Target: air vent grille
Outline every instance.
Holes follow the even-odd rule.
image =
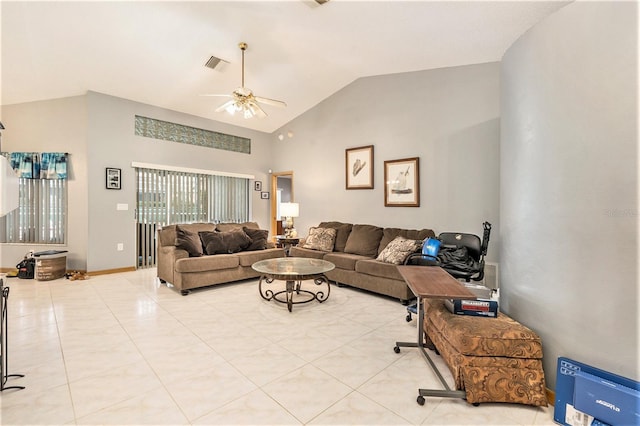
[[[211,56],[204,66],[214,70],[221,62],[226,62],[221,59],[217,57],[213,56]]]

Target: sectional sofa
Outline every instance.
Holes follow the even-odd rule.
[[[165,226],[158,231],[158,240],[157,275],[161,282],[172,284],[183,295],[187,295],[192,289],[258,277],[260,274],[250,268],[252,264],[261,260],[285,256],[285,251],[267,240],[268,231],[260,229],[257,223],[253,222],[228,224],[198,223]]]
[[[405,305],[415,297],[398,271],[396,266],[401,263],[404,255],[388,257],[383,256],[389,252],[388,245],[404,239],[416,242],[413,247],[405,245],[408,249],[418,251],[421,247],[421,241],[429,237],[436,237],[432,229],[414,229],[386,228],[365,224],[354,224],[332,221],[320,223],[317,227],[310,228],[310,233],[317,229],[335,229],[335,235],[333,245],[320,248],[309,243],[309,236],[301,240],[300,244],[290,249],[290,256],[324,259],[333,263],[336,268],[326,274],[328,279],[342,285],[346,285],[399,299]]]

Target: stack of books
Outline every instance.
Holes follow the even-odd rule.
[[[475,300],[445,300],[444,303],[448,310],[453,313],[459,315],[481,316],[485,317],[496,318],[498,315],[498,303],[496,300],[482,299],[477,299]]]

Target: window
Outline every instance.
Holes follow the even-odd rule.
[[[137,204],[138,221],[144,223],[169,224],[199,222],[246,222],[249,218],[249,179],[245,178],[151,169],[137,168],[138,199]]]
[[[67,189],[67,179],[37,179],[19,178],[19,207],[4,217],[0,218],[0,242],[7,243],[62,244],[66,244]]]
[[[137,189],[137,223],[138,267],[147,267],[156,265],[156,235],[158,227],[173,224],[201,222],[245,222],[249,220],[250,210],[250,195],[249,178],[241,175],[233,176],[194,171],[168,170],[158,168],[136,167]]]

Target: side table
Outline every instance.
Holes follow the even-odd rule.
[[[285,250],[286,256],[289,256],[289,251],[292,246],[296,246],[300,241],[300,238],[294,237],[287,237],[283,235],[277,235],[276,238],[276,244],[278,248],[284,248]]]
[[[417,342],[396,342],[394,352],[399,353],[401,347],[407,347],[418,348],[420,352],[440,381],[444,389],[418,389],[417,403],[422,406],[425,402],[425,396],[435,397],[466,398],[466,392],[462,390],[451,389],[434,362],[425,350],[424,339],[424,312],[423,299],[476,299],[475,295],[440,267],[434,266],[412,266],[400,265],[397,269],[411,290],[417,298],[418,320],[418,337]]]

